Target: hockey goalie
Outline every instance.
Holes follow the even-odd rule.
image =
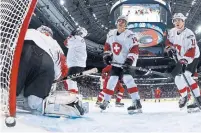
[[[66,91],[59,92],[52,89],[55,84],[54,83],[59,81],[64,78],[67,74],[67,70],[66,59],[62,50],[57,41],[53,39],[53,32],[49,27],[45,26],[40,26],[37,30],[33,29],[28,29],[25,37],[24,46],[22,52],[18,76],[17,95],[18,96],[17,101],[17,106],[24,110],[28,110],[34,114],[48,115],[55,116],[78,117],[82,116],[86,111],[82,104],[82,97],[78,94],[73,94]],[[20,97],[22,98],[20,102]]]

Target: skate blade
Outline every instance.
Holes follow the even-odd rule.
[[[186,112],[190,113],[194,113],[201,112],[201,110],[198,108],[191,108],[186,110],[188,111]]]
[[[130,114],[130,115],[142,113],[142,110],[140,109],[136,110],[128,110],[128,114]]]
[[[124,107],[124,105],[115,105],[115,107]]]
[[[100,107],[98,107],[102,110],[100,110],[101,114],[105,109],[106,111],[106,108],[104,109]]]
[[[101,105],[95,104],[95,107],[99,107]]]

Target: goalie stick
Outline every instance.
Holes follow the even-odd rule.
[[[140,67],[130,66],[130,68],[134,70],[138,70],[141,71],[146,72],[146,75],[150,74],[154,74],[159,76],[172,78],[170,74],[166,73],[156,72],[158,71],[152,71],[151,69],[147,69]],[[123,65],[123,66],[125,65],[115,62],[109,62],[112,64]]]
[[[66,80],[67,79],[72,79],[84,76],[85,75],[92,74],[93,73],[97,73],[98,71],[98,69],[96,68],[92,68],[92,69],[84,71],[80,73],[75,73],[77,74],[70,75],[58,81],[54,81],[53,85],[54,83],[58,83]]]

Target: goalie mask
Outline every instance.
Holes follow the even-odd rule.
[[[80,27],[75,30],[71,32],[71,35],[75,36],[73,35],[78,35],[82,37],[88,36],[87,35],[88,33],[86,29],[81,27]]]
[[[38,28],[36,29],[42,33],[46,33],[45,34],[50,36],[53,37],[53,32],[49,27],[42,25]]]

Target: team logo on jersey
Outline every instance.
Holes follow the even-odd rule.
[[[119,55],[119,53],[120,53],[122,49],[122,45],[117,42],[114,42],[112,45],[113,53],[117,55]]]

